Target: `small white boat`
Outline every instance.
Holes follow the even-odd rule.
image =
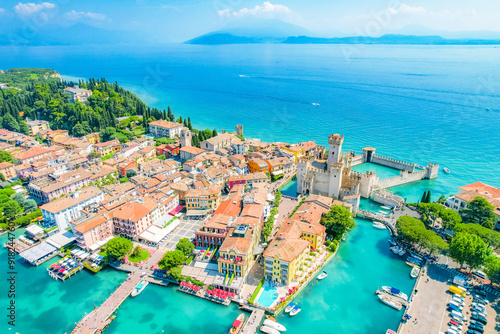
[[[397,246],[397,242],[392,239],[389,239],[388,241],[390,245],[395,246]]]
[[[389,306],[397,310],[401,310],[402,306],[402,303],[398,302],[399,301],[394,300],[389,296],[385,294],[378,294],[380,301]]]
[[[301,310],[301,308],[297,305],[295,305],[293,309],[290,312],[290,316],[294,316],[300,312]]]
[[[265,320],[264,321],[264,325],[271,328],[279,331],[282,332],[286,331],[286,330],[285,326],[282,325],[277,322],[267,319]]]
[[[380,208],[387,210],[391,210],[393,209],[387,206],[383,206]]]
[[[328,276],[326,272],[324,271],[319,275],[318,275],[317,279],[320,280],[322,280]]]
[[[149,283],[149,282],[143,280],[138,284],[136,286],[133,291],[132,290],[131,296],[134,297],[140,294],[145,288]]]
[[[261,332],[268,334],[280,334],[280,332],[279,331],[264,325],[260,328]]]
[[[391,287],[387,286],[383,286],[382,289],[387,293],[393,296],[403,299],[404,301],[408,301],[408,296],[404,293],[398,289]]]
[[[386,229],[386,226],[382,223],[378,222],[374,222],[372,225],[374,228],[379,229]]]
[[[320,104],[318,103],[312,103],[313,106],[320,106]]]
[[[451,172],[448,168],[444,167],[446,168],[443,168],[444,172],[447,174],[451,173]]]
[[[295,304],[291,302],[292,303],[289,303],[285,310],[285,313],[288,313],[292,311],[292,309],[297,305]]]
[[[418,277],[418,276],[420,272],[420,267],[416,266],[414,266],[410,274],[411,278],[415,278]]]

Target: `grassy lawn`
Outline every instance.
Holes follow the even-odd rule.
[[[140,256],[138,257],[134,257],[131,253],[128,257],[128,260],[133,263],[141,262],[142,261],[146,260],[149,256],[149,252],[143,249],[141,249]]]

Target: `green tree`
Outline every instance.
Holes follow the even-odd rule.
[[[461,269],[465,263],[472,269],[476,269],[485,264],[492,253],[491,248],[480,238],[478,236],[461,232],[463,233],[457,233],[450,243],[450,256],[461,265]]]
[[[431,193],[430,189],[427,193],[426,198],[426,203],[431,203],[432,201],[431,197]]]
[[[396,228],[399,236],[405,240],[411,243],[416,243],[420,244],[424,240],[424,236],[427,230],[423,222],[418,219],[414,218],[410,216],[402,216],[398,218],[396,224]]]
[[[183,252],[184,256],[190,256],[193,251],[195,247],[193,243],[187,238],[184,238],[180,239],[176,246],[176,250],[179,250]]]
[[[184,253],[182,251],[178,250],[173,250],[175,251],[169,251],[165,253],[162,259],[158,264],[161,269],[170,270],[170,269],[178,266],[184,263],[185,259]]]
[[[182,267],[174,267],[167,271],[167,274],[173,279],[179,282],[184,280],[184,276],[182,274]]]
[[[423,234],[421,240],[422,240],[420,245],[429,250],[430,254],[432,254],[437,251],[442,252],[447,249],[448,249],[448,244],[438,235],[432,230],[426,230]]]
[[[5,151],[0,151],[0,162],[7,162],[12,163],[12,156],[9,152]]]
[[[130,180],[126,177],[122,177],[122,179],[121,177],[119,181],[121,184],[129,181]]]
[[[24,211],[27,212],[31,212],[36,210],[37,208],[37,204],[35,200],[31,199],[27,199],[24,204]]]
[[[488,276],[488,277],[493,283],[500,284],[500,259],[496,256],[490,256],[486,262],[485,271],[485,272]]]
[[[10,200],[6,202],[3,209],[4,210],[3,213],[7,218],[12,218],[22,212],[22,209],[16,200]]]
[[[107,242],[106,246],[106,250],[107,254],[114,258],[122,259],[123,258],[128,254],[129,254],[133,247],[133,243],[129,240],[125,238],[121,237],[115,237]]]
[[[478,196],[473,200],[468,203],[467,208],[462,210],[462,214],[465,222],[472,223],[476,223],[481,225],[490,229],[494,227],[494,222],[496,217],[494,213],[495,208],[484,198]]]
[[[0,175],[0,179],[3,183],[4,182],[6,181],[5,177],[1,172]]]
[[[440,219],[441,217],[443,227],[448,230],[454,230],[456,226],[456,224],[462,223],[462,219],[460,215],[455,211],[451,209],[444,209],[440,214]]]
[[[327,234],[331,236],[341,235],[348,231],[356,226],[355,221],[352,214],[349,209],[341,205],[334,205],[326,215],[322,223],[326,228]]]
[[[500,232],[495,231],[485,227],[478,224],[473,224],[459,223],[455,225],[455,232],[460,233],[462,232],[471,234],[476,235],[481,238],[484,242],[493,247],[496,248],[500,247]]]
[[[140,246],[136,246],[132,252],[131,255],[134,257],[139,258],[141,256],[141,252],[142,250]]]
[[[17,194],[12,195],[12,200],[15,200],[20,206],[24,206],[26,201],[26,199],[24,195],[20,193],[15,193]]]
[[[442,204],[444,204],[446,201],[446,196],[442,194],[439,198],[437,202],[437,203]]]
[[[217,130],[215,129],[213,129],[212,136],[213,137],[217,136],[218,134]]]
[[[427,191],[423,191],[425,192],[423,193],[421,198],[420,203],[426,203],[427,195]]]

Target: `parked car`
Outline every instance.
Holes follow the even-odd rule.
[[[473,324],[480,327],[484,328],[484,324],[476,320],[470,320],[470,324]]]
[[[470,334],[482,334],[481,332],[471,329],[470,329],[465,333]]]
[[[478,315],[479,314],[472,314],[471,319],[472,320],[473,320],[483,323],[485,326],[487,323],[487,321],[486,317]]]
[[[480,327],[476,325],[472,324],[470,324],[468,328],[469,329],[475,330],[481,333],[485,332],[484,331],[484,327]]]

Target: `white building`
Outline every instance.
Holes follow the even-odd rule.
[[[180,136],[181,131],[183,128],[183,124],[168,121],[164,120],[160,120],[149,123],[149,133],[156,138],[173,138],[177,135]]]
[[[51,224],[56,223],[60,231],[66,230],[72,220],[79,218],[82,214],[81,210],[85,207],[91,204],[95,204],[99,203],[104,199],[104,195],[102,191],[95,187],[87,187],[75,192],[68,196],[58,199],[41,206],[42,215],[45,223]]]

